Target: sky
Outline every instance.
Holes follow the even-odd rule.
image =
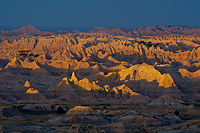
[[[142,26],[172,25],[200,26],[200,16],[199,18],[200,10],[200,0],[0,0],[0,27],[21,27],[30,24],[37,28],[60,28],[69,27],[78,29],[81,28],[91,28],[98,27],[119,28],[136,29]]]

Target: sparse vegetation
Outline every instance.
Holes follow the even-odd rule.
[[[64,109],[60,106],[61,107],[57,107],[59,108],[56,110],[57,113],[62,114],[66,113]]]
[[[178,112],[177,110],[173,113],[178,116],[179,114],[180,116],[179,110]]]

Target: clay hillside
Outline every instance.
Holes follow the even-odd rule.
[[[137,132],[200,132],[199,128],[200,124],[200,69],[200,29],[197,27],[175,26],[150,26],[142,27],[136,30],[100,28],[96,28],[89,32],[81,32],[75,31],[72,33],[61,31],[55,33],[37,30],[31,24],[24,27],[11,31],[5,31],[1,30],[0,35],[1,42],[0,45],[0,104],[0,130],[4,132],[32,132],[36,131],[41,132]],[[8,124],[12,124],[12,128],[9,128]],[[28,128],[31,124],[32,128]]]

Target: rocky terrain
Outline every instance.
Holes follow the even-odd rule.
[[[109,28],[97,28],[90,32],[77,32],[71,33],[60,31],[59,34],[37,30],[33,27],[29,25],[13,31],[1,31],[0,56],[0,126],[1,132],[89,132],[196,132],[200,132],[200,39],[197,27],[187,27],[179,26],[169,27],[142,27],[137,30],[138,32],[144,30],[143,34],[137,34],[125,29],[112,29],[115,33],[111,32]],[[163,32],[148,32],[147,29],[152,30],[156,28],[160,28]]]
[[[99,27],[95,27],[93,30],[89,31],[85,31],[88,33],[106,33],[110,35],[117,36],[130,36],[134,37],[147,36],[153,36],[170,35],[174,34],[187,35],[192,35],[195,37],[199,36],[200,34],[200,27],[185,26],[177,25],[170,25],[168,26],[143,26],[136,29],[131,30],[123,28],[113,28]],[[15,29],[11,31],[7,30],[1,30],[0,33],[0,42],[7,40],[9,42],[13,42],[14,40],[18,40],[22,38],[22,37],[39,36],[50,36],[60,34],[76,33],[80,33],[80,31],[76,30],[71,31],[61,30],[54,32],[46,31],[42,31],[38,30],[34,27],[29,24],[26,26],[22,27],[18,29]]]
[[[200,27],[185,26],[175,25],[170,25],[168,26],[144,26],[137,28],[139,29],[130,30],[123,28],[116,28],[110,29],[112,28],[97,27],[92,30],[93,31],[87,31],[90,33],[108,33],[109,35],[122,36],[151,36],[168,35],[174,34],[189,35],[200,35]]]

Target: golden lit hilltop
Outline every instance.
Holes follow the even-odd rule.
[[[46,36],[47,32],[38,31],[33,27],[29,25],[13,32],[18,36],[8,36],[2,35],[0,46],[0,108],[2,119],[0,116],[0,125],[5,132],[11,132],[16,130],[20,124],[20,131],[27,132],[26,127],[21,124],[32,125],[30,131],[37,129],[40,132],[128,132],[180,132],[184,131],[189,132],[199,132],[199,126],[200,112],[199,108],[200,94],[200,37],[197,35],[183,35],[175,34],[155,36],[140,36],[150,34],[154,35],[168,31],[171,27],[159,27],[164,31],[161,31],[155,27],[144,27],[134,31],[129,31],[123,29],[96,28],[91,32],[86,33],[75,31],[72,33],[61,31]],[[17,122],[10,130],[7,126],[14,121]],[[152,28],[147,32],[147,28]],[[6,34],[11,35],[11,31]]]

